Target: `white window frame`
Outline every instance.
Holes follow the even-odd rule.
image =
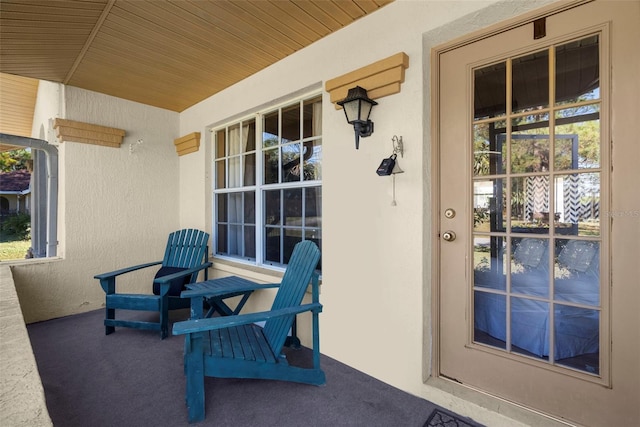
[[[265,168],[263,140],[263,118],[268,114],[278,111],[278,128],[282,130],[282,110],[299,103],[301,115],[305,102],[322,96],[320,91],[315,91],[301,96],[293,97],[284,102],[274,104],[250,114],[234,118],[210,129],[211,133],[212,149],[211,159],[212,169],[211,180],[212,188],[212,234],[213,241],[212,248],[213,256],[220,259],[277,270],[283,270],[286,264],[266,260],[265,239],[266,218],[265,192],[269,190],[276,190],[318,188],[322,191],[322,179],[306,180],[302,179],[295,182],[282,182],[280,175],[277,183],[264,183]],[[255,199],[255,258],[236,256],[218,252],[218,241],[219,237],[218,226],[218,194],[239,194],[254,191]],[[251,121],[255,121],[255,150],[229,155],[229,129],[239,125],[242,133],[243,125]],[[243,181],[241,186],[228,188],[229,167],[229,158],[240,156],[239,175],[244,177],[245,162],[242,161],[244,156],[250,153],[255,153],[255,184],[245,186]],[[319,141],[322,148],[322,133],[305,138],[302,131],[303,123],[301,116],[300,124],[301,128],[300,139],[290,143],[295,144],[301,144],[311,141]],[[218,178],[217,161],[225,160],[225,185],[221,188],[216,188],[216,182]],[[217,133],[225,130],[225,155],[217,159]],[[311,227],[301,224],[301,230],[304,239],[305,230],[312,229],[317,229],[321,240],[322,230],[321,224],[317,227]],[[277,150],[281,153],[282,147],[286,147],[288,143],[282,141],[281,133],[278,137]],[[282,155],[278,156],[279,166],[278,170],[281,174]],[[283,231],[287,227],[281,223],[278,227]],[[305,202],[303,197],[302,209],[305,213]],[[322,168],[322,156],[320,156],[320,168]],[[227,216],[227,225],[231,222]],[[240,223],[244,225],[244,217]]]

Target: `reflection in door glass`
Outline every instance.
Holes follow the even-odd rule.
[[[556,120],[555,169],[560,170],[600,168],[600,132],[599,105],[588,105],[580,108],[572,108],[556,111]]]
[[[547,359],[549,354],[549,347],[550,343],[549,336],[550,331],[547,316],[540,314],[549,312],[549,303],[532,299],[511,297],[511,337],[512,351],[521,354],[536,358]]]
[[[486,292],[474,291],[474,341],[505,350],[507,337],[506,318],[506,295]]]
[[[474,176],[502,174],[506,167],[506,146],[504,136],[506,125],[504,121],[482,123],[474,125],[474,148],[473,171]]]
[[[513,132],[511,136],[511,171],[514,173],[537,172],[547,172],[549,169],[550,139],[548,127],[542,126],[537,129],[518,132]],[[549,117],[545,115],[542,119],[546,122]]]
[[[504,260],[506,244],[503,237],[497,236],[490,237],[477,234],[474,238],[474,250],[473,255],[474,259],[473,263],[474,267],[474,285],[478,287],[503,290],[503,292],[506,288],[505,263]]]
[[[550,219],[549,216],[549,179],[548,175],[533,175],[535,176],[517,177],[511,179],[511,190],[510,194],[511,210],[511,231],[519,233],[548,233]]]
[[[506,114],[506,62],[487,66],[474,71],[474,120],[484,119],[494,117],[502,116]]]
[[[512,238],[511,251],[512,251],[511,264],[511,292],[517,294],[529,295],[543,297],[549,297],[549,262],[548,239],[534,238]]]
[[[558,239],[556,250],[556,259],[554,271],[554,299],[561,301],[594,307],[600,306],[600,295],[599,246],[598,242],[582,240],[572,240]]]
[[[579,173],[578,174],[560,175],[555,176],[555,205],[557,214],[555,231],[559,234],[585,236],[600,236],[600,173]]]
[[[599,63],[599,35],[594,35],[583,39],[560,45],[555,48],[555,97],[556,105],[580,102],[585,100],[596,99],[600,98]]]
[[[546,50],[512,59],[512,112],[515,113],[527,111],[535,111],[549,106],[549,75],[548,71],[549,63],[549,52]]]
[[[474,70],[473,177],[473,296],[474,342],[513,354],[599,376],[599,345],[601,337],[600,225],[601,155],[598,36],[590,36],[577,41],[555,46]],[[507,82],[511,82],[511,90],[506,90]]]
[[[554,304],[555,357],[558,364],[586,371],[593,374],[599,374],[599,333],[600,315],[599,310],[560,304]]]
[[[497,179],[477,180],[473,182],[474,188],[474,217],[473,221],[474,231],[478,231],[487,232],[499,230],[504,230],[506,226],[505,205],[505,201],[506,195],[504,191],[503,179]]]

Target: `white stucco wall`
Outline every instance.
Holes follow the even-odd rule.
[[[178,159],[173,142],[178,135],[178,113],[168,111],[76,88],[44,82],[40,87],[34,123],[34,137],[47,140],[59,148],[59,191],[58,258],[51,260],[31,260],[15,264],[13,270],[17,290],[21,300],[30,302],[23,305],[25,320],[29,323],[99,308],[104,305],[104,293],[93,275],[136,264],[162,259],[167,234],[179,227],[178,193],[179,189]],[[127,133],[120,148],[114,148],[67,141],[60,143],[55,140],[55,132],[51,128],[51,119],[59,118],[123,129]],[[122,284],[138,292],[150,292],[149,278],[154,273],[149,271],[123,279]]]

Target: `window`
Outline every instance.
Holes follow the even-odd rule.
[[[33,168],[31,180],[31,202],[30,206],[31,224],[31,246],[27,256],[37,258],[57,256],[57,249],[58,241],[57,237],[58,199],[58,152],[56,148],[44,140],[5,134],[1,134],[1,142],[8,145],[30,148],[33,162]]]
[[[244,260],[265,266],[286,266],[296,243],[310,239],[321,247],[322,153],[322,104],[320,94],[275,108],[213,130],[214,156],[214,255]]]

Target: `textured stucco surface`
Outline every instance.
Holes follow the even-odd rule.
[[[58,147],[60,161],[59,194],[60,213],[58,259],[39,261],[14,265],[14,281],[23,305],[25,320],[29,323],[82,312],[103,307],[104,295],[94,275],[133,265],[162,259],[168,233],[180,228],[178,198],[179,187],[178,158],[173,141],[178,135],[178,113],[168,111],[76,88],[49,83],[42,85],[42,97],[38,98],[37,111],[43,111],[35,117],[34,132]],[[121,148],[114,148],[67,141],[57,141],[49,120],[57,117],[122,129],[126,132]],[[118,285],[133,292],[150,292],[150,279],[156,271],[149,270],[118,279]]]
[[[30,426],[37,427],[53,426],[46,408],[44,392],[15,289],[9,265],[0,265],[0,358],[2,365],[0,372],[0,426]]]

